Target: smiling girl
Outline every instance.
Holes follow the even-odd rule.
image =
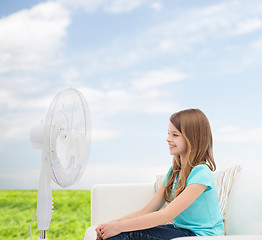
[[[216,168],[212,152],[212,134],[208,119],[203,112],[198,109],[188,109],[173,114],[170,118],[167,141],[171,155],[173,155],[173,163],[166,176],[161,187],[155,195],[144,208],[138,211],[111,222],[99,225],[96,229],[98,240],[110,239],[111,240],[168,240],[179,237],[196,236],[210,236],[223,235],[224,230],[223,217],[219,207],[218,195],[212,173]],[[166,208],[162,209],[161,208],[165,202],[169,203]],[[166,224],[171,221],[173,224]]]

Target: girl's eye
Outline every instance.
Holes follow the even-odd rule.
[[[172,135],[175,137],[180,135],[173,133]],[[167,134],[170,135],[170,133]]]

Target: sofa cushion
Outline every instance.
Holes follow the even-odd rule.
[[[240,171],[241,170],[240,165],[235,165],[233,166],[225,168],[227,169],[219,170],[215,171],[213,175],[214,175],[214,178],[217,185],[217,189],[219,200],[220,209],[224,217],[224,221],[225,219],[225,211],[230,193],[234,182],[238,175]]]
[[[235,182],[230,194],[228,198],[227,205],[225,211],[225,219],[226,217],[225,225],[226,235],[245,234],[262,234],[262,176],[261,171],[262,167],[262,163],[258,162],[251,162],[250,160],[248,164],[241,164],[241,170]]]

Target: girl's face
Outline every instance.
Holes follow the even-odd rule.
[[[168,134],[167,141],[169,145],[170,154],[173,155],[180,155],[180,157],[184,156],[186,153],[187,149],[187,145],[186,141],[184,137],[176,128],[171,122],[169,122],[168,129]]]

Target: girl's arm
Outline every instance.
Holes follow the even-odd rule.
[[[110,237],[114,236],[122,232],[134,231],[137,230],[146,229],[157,226],[162,224],[166,224],[168,222],[172,220],[182,212],[196,200],[207,188],[207,186],[199,184],[191,184],[185,188],[183,192],[177,197],[164,209],[159,211],[151,206],[149,205],[153,211],[130,219],[125,219],[118,222],[113,222],[105,224],[101,224],[99,227],[101,233],[102,239],[106,239]]]

